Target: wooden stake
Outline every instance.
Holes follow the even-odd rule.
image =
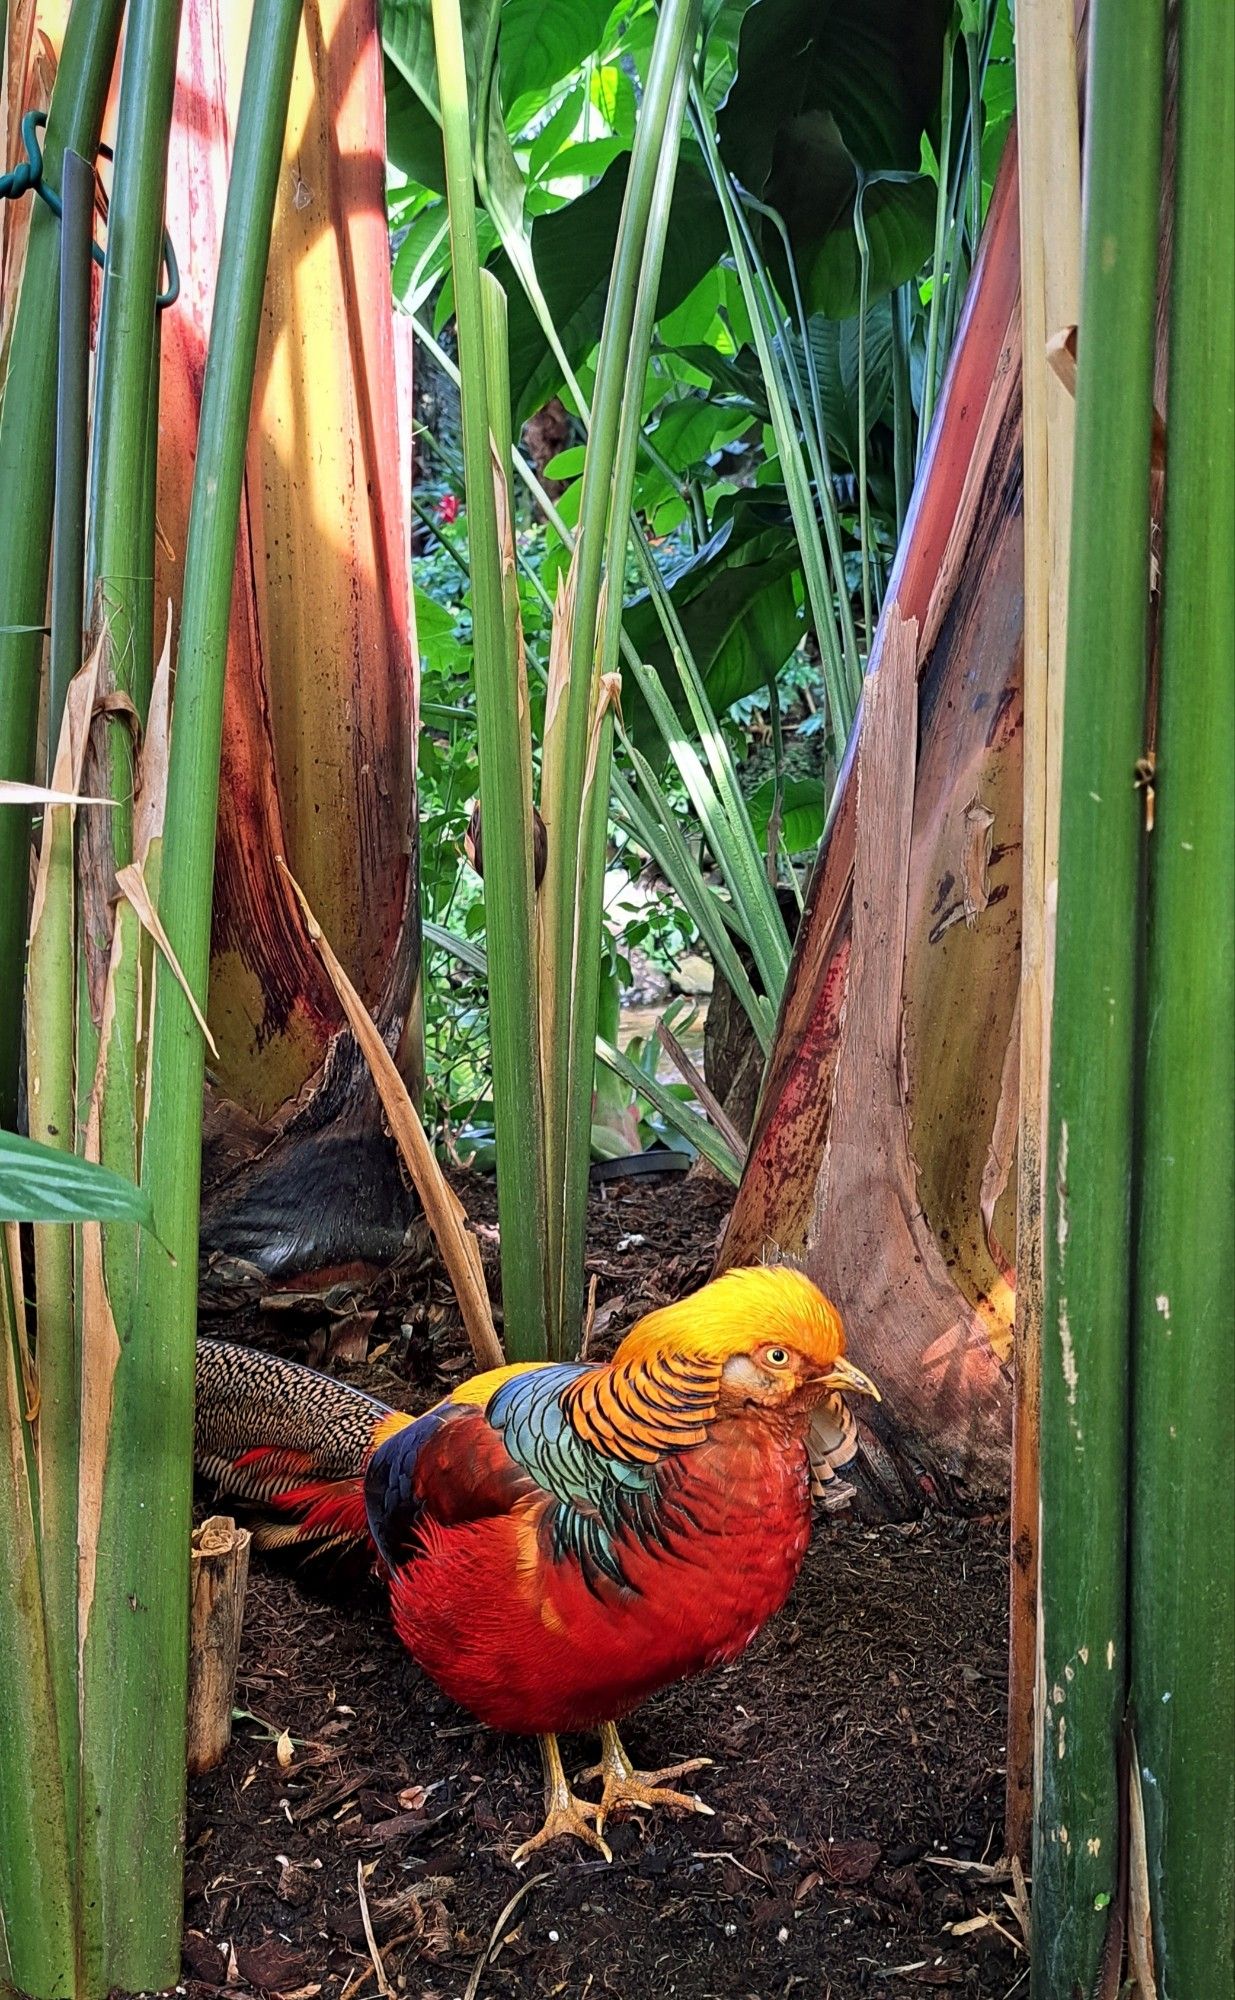
[[[193,1532],[191,1560],[190,1641],[187,1759],[189,1775],[199,1775],[220,1763],[230,1741],[235,1681],[249,1563],[251,1534],[226,1517],[211,1517]]]

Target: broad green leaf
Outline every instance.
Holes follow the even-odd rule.
[[[633,85],[627,73],[615,64],[606,64],[592,70],[589,95],[592,106],[604,120],[613,136],[624,139],[629,144],[633,143],[636,120],[636,103]]]
[[[750,425],[749,413],[717,405],[705,396],[688,396],[676,399],[665,405],[652,433],[655,448],[675,469],[684,473],[706,461],[714,451],[738,438]]]
[[[92,1220],[129,1222],[153,1229],[153,1213],[148,1193],[110,1170],[16,1134],[0,1130],[0,1221],[78,1223]]]
[[[532,253],[540,283],[566,353],[576,369],[600,338],[629,160],[625,156],[614,162],[595,187],[565,208],[534,220],[531,231]],[[684,144],[676,181],[659,294],[659,310],[663,315],[677,306],[720,257],[724,244],[724,224],[710,184],[696,153]],[[507,259],[500,253],[491,265],[508,295],[511,392],[516,428],[563,388],[563,377]]]
[[[799,552],[782,508],[739,493],[730,515],[706,544],[668,576],[669,589],[716,715],[776,674],[804,634],[795,579],[800,569]],[[658,617],[646,593],[627,605],[625,628],[644,659],[656,668],[676,710],[685,709],[678,679]],[[659,752],[660,739],[636,687],[628,678],[623,691],[624,714],[630,735],[650,754]]]
[[[422,668],[444,673],[457,666],[464,658],[464,650],[455,636],[455,619],[447,608],[416,585],[414,592],[416,642]]]
[[[612,0],[504,0],[501,10],[499,58],[503,102],[509,110],[516,107],[526,115],[534,107],[524,99],[547,100],[554,86],[578,67],[598,48],[612,9]]]
[[[539,181],[544,171],[552,162],[560,149],[572,140],[587,102],[587,91],[581,82],[565,95],[550,117],[532,141],[528,153],[528,173],[532,181]]]
[[[920,163],[922,134],[934,118],[940,88],[943,36],[951,0],[832,0],[755,0],[742,20],[735,79],[717,123],[722,156],[739,183],[779,212],[786,223],[809,309],[842,319],[857,308],[858,288],[852,209],[860,172],[915,171]],[[933,187],[916,181],[868,189],[864,211],[870,240],[872,299],[912,274],[930,252]],[[763,229],[764,250],[786,298],[789,294],[778,237]]]
[[[823,778],[786,778],[783,785],[781,832],[787,852],[792,855],[808,854],[817,848],[823,832],[827,803]],[[769,823],[775,802],[775,782],[770,778],[756,788],[747,801],[755,834],[761,845],[765,842]]]
[[[619,137],[604,136],[587,139],[561,148],[541,176],[541,187],[560,190],[562,183],[574,180],[582,184],[599,179],[614,161],[629,151],[628,143]]]
[[[435,200],[425,205],[410,224],[397,250],[392,271],[392,287],[395,297],[401,301],[408,312],[415,313],[434,290],[449,266],[450,253],[447,210],[444,200]]]
[[[857,471],[859,440],[859,321],[856,317],[837,322],[816,316],[809,322],[809,337],[819,383],[827,437],[850,469]],[[866,321],[866,414],[868,433],[879,423],[890,405],[892,384],[892,331],[890,302],[886,296],[868,310]],[[799,343],[795,341],[799,370],[805,385],[805,372]]]
[[[423,185],[441,193],[446,189],[430,0],[382,0],[381,29],[387,61],[387,150],[394,165]],[[522,233],[525,186],[506,128],[496,70],[497,41],[491,32],[503,0],[475,0],[463,12],[465,58],[477,183],[495,219],[512,232]],[[392,65],[406,89],[390,73]]]

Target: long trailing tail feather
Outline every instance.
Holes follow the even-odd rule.
[[[195,1466],[220,1497],[237,1499],[258,1511],[252,1530],[258,1547],[291,1550],[299,1558],[318,1558],[371,1550],[364,1498],[364,1471],[377,1445],[411,1419],[358,1390],[301,1365],[240,1345],[203,1337],[197,1344],[196,1377]]]

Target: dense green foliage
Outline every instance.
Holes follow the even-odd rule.
[[[708,6],[694,122],[684,135],[647,378],[633,506],[722,734],[771,875],[798,883],[821,834],[856,683],[896,547],[911,467],[957,315],[979,222],[1012,115],[1011,25],[1002,4],[816,8],[794,0]],[[517,423],[552,403],[554,445],[547,458],[534,426],[523,442],[557,499],[554,519],[524,493],[518,511],[519,594],[529,661],[534,746],[540,746],[551,602],[579,513],[588,403],[622,195],[656,17],[651,5],[534,5],[508,0],[467,10],[467,55],[473,105],[478,245],[509,293],[512,400]],[[424,725],[420,757],[425,916],[463,941],[484,941],[483,893],[462,852],[477,783],[467,538],[456,395],[427,341],[419,344],[415,567]],[[394,283],[397,300],[452,352],[453,297],[428,0],[388,0],[384,11]],[[430,1114],[445,1127],[485,1137],[488,1058],[485,978],[455,952],[430,964],[426,985]],[[609,972],[629,989],[634,952],[664,973],[700,936],[677,891],[654,866],[615,793],[607,919]],[[630,672],[625,673],[618,773],[637,776],[645,756],[698,866],[726,889],[680,763]],[[698,741],[666,619],[631,548],[627,565],[626,640],[658,674],[684,739]],[[724,166],[746,199],[750,268],[767,313],[768,375],[701,138],[709,118]],[[780,397],[817,545],[810,566],[775,419]],[[850,701],[840,713],[827,661],[851,660]],[[621,879],[643,876],[634,897],[617,897]]]

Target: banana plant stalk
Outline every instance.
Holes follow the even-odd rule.
[[[1126,1613],[1130,1279],[1143,817],[1133,777],[1144,747],[1149,577],[1149,489],[1165,13],[1161,0],[1096,0],[1092,7],[1065,706],[1060,811],[1059,885],[1049,1092],[1041,1420],[1041,1602],[1038,1792],[1034,1848],[1033,1990],[1038,2000],[1095,1987],[1108,1924],[1120,1921],[1118,1755],[1128,1676]]]

